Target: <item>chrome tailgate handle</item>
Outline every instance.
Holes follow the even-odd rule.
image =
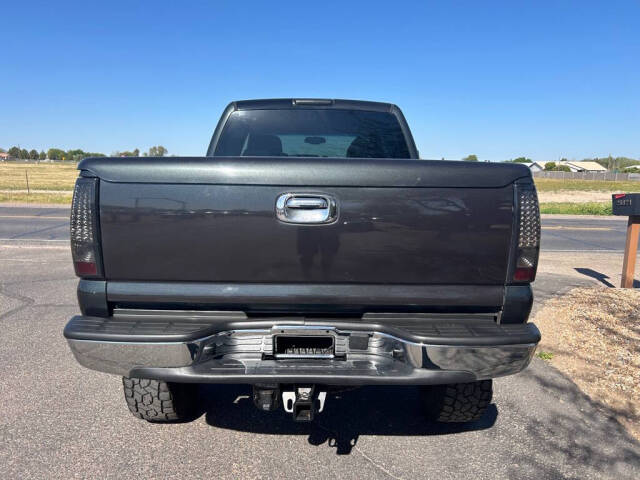
[[[328,207],[328,203],[325,198],[315,197],[291,197],[285,202],[285,207],[291,209],[291,208],[306,209],[325,209]]]
[[[276,201],[276,215],[279,220],[286,223],[315,224],[329,223],[335,220],[337,213],[336,202],[331,196],[322,194],[292,193],[286,193],[279,196]]]

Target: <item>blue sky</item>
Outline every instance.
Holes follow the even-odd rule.
[[[106,153],[161,144],[177,155],[203,155],[218,117],[229,100],[253,98],[288,97],[354,98],[394,102],[402,108],[411,126],[422,157],[456,159],[473,152],[483,159],[502,160],[524,155],[539,160],[610,155],[640,158],[640,1],[519,2],[406,2],[346,1],[305,2],[121,2],[4,2],[0,38],[0,147],[75,148]]]

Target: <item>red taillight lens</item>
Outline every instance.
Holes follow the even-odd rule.
[[[88,276],[97,275],[97,266],[95,262],[89,262],[78,261],[74,262],[76,274],[80,276]]]
[[[514,281],[521,282],[532,282],[535,278],[535,269],[528,267],[516,267],[513,277]]]
[[[98,183],[96,178],[87,178],[81,177],[76,180],[72,204],[70,223],[71,251],[75,269],[76,275],[82,277],[101,277],[101,267],[98,234],[98,220],[96,210],[96,203]]]
[[[534,185],[518,185],[518,240],[516,261],[513,273],[513,281],[520,282],[532,282],[535,278],[539,253],[541,229],[539,207],[537,195]]]

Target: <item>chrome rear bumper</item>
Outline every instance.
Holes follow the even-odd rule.
[[[422,319],[420,325],[430,322],[430,336],[423,335],[419,341],[414,333],[398,328],[383,328],[378,324],[360,322],[355,329],[353,322],[296,321],[289,324],[276,321],[270,325],[260,322],[262,328],[234,328],[183,341],[162,341],[162,335],[153,337],[132,334],[127,337],[107,335],[101,340],[98,333],[84,334],[74,331],[73,318],[65,330],[69,345],[79,363],[90,369],[126,376],[163,379],[168,381],[210,383],[299,383],[303,382],[336,385],[403,384],[436,384],[475,381],[517,373],[527,367],[534,353],[541,334],[533,324],[502,326],[479,323],[485,321],[449,321]],[[283,334],[334,336],[335,349],[333,358],[274,358],[273,337]],[[460,332],[456,338],[451,332]]]

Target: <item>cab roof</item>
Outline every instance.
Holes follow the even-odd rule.
[[[341,109],[360,110],[390,112],[397,107],[390,103],[357,100],[335,99],[301,98],[284,98],[280,99],[262,99],[235,101],[228,105],[236,110],[273,109],[312,108],[321,108],[325,109],[330,108]]]

